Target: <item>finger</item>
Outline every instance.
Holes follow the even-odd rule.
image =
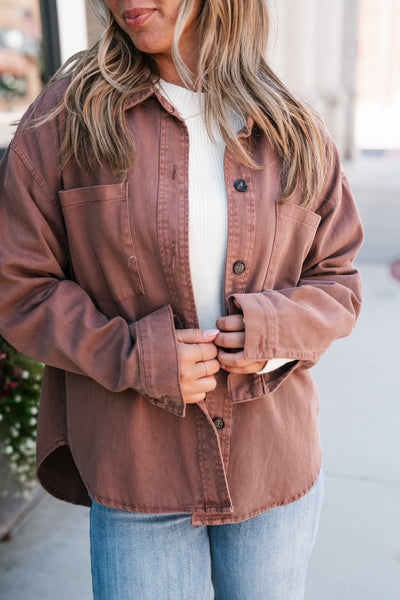
[[[216,358],[218,351],[218,350],[214,343],[209,343],[207,344],[199,344],[201,352],[201,361],[208,361]]]
[[[221,368],[231,373],[239,373],[243,374],[256,373],[264,368],[267,361],[251,361],[244,359],[244,352],[228,353],[221,351],[218,355],[218,359],[220,363]]]
[[[183,343],[178,341],[177,345],[180,362],[185,362],[194,364],[206,360],[210,360],[216,358],[217,354],[217,349],[214,343],[210,343],[206,344]]]
[[[235,297],[234,299],[234,303],[236,308],[240,310],[242,310],[242,308],[239,303],[237,299]]]
[[[204,342],[205,343],[209,342],[215,339],[219,332],[219,329],[210,329],[206,330],[200,329],[177,329],[175,332],[177,341],[182,342],[187,344],[194,343],[192,344],[200,343]]]
[[[211,360],[198,362],[193,365],[184,366],[180,372],[180,377],[181,383],[187,387],[193,383],[194,385],[196,380],[206,378],[216,374],[220,369],[220,364],[218,360],[215,359]]]
[[[196,402],[204,399],[206,393],[214,390],[217,384],[215,377],[211,375],[207,377],[203,377],[193,381],[184,383],[181,383],[181,387],[183,396],[185,402],[190,403]]]
[[[216,359],[217,353],[217,349],[214,345],[210,359],[203,361],[197,361],[190,356],[190,352],[193,352],[193,346],[179,343],[179,346],[183,346],[187,354],[178,353],[179,363],[179,370],[181,382],[190,382],[207,376],[216,374],[220,368],[220,362]],[[189,347],[189,356],[187,350]]]
[[[199,402],[205,399],[207,391],[208,393],[215,389],[216,385],[216,381],[214,377],[208,377],[207,380],[207,385],[205,390],[200,392],[197,391],[193,393],[190,393],[184,396],[185,403],[190,404]],[[205,382],[205,378],[197,381]]]
[[[215,338],[214,342],[218,347],[229,348],[233,349],[236,348],[244,348],[245,342],[245,333],[246,332],[242,331],[229,332],[231,333],[223,332],[219,333],[217,337]]]
[[[207,377],[211,375],[215,375],[220,369],[220,364],[218,360],[214,359],[214,360],[203,361],[196,364],[196,370],[197,378],[202,378]]]
[[[212,374],[206,377],[202,377],[196,380],[193,385],[193,393],[206,393],[214,390],[217,384],[216,379]]]
[[[222,365],[221,364],[221,368],[229,373],[247,375],[257,373],[262,370],[264,363],[258,362],[256,363],[248,363],[242,367],[230,367]]]
[[[219,363],[225,367],[238,368],[242,368],[246,366],[250,362],[255,362],[253,361],[249,361],[245,359],[244,350],[232,353],[229,353],[219,349],[217,357]]]
[[[204,400],[206,396],[205,392],[200,394],[196,394],[189,396],[186,399],[184,396],[184,400],[186,404],[191,404],[198,403]]]
[[[218,329],[225,331],[242,331],[245,329],[244,318],[242,314],[235,315],[230,315],[218,318],[216,322]]]
[[[196,347],[200,353],[200,358],[196,361],[199,362],[204,362],[205,358],[204,353],[205,352],[204,348],[204,344],[197,343],[195,346],[197,346]]]

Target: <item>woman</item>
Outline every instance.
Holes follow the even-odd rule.
[[[334,339],[351,333],[360,307],[360,281],[352,263],[363,237],[358,215],[334,146],[319,119],[284,87],[264,60],[269,18],[264,0],[98,0],[93,4],[108,25],[98,45],[69,62],[24,117],[1,165],[1,333],[20,350],[45,363],[38,432],[38,478],[55,497],[91,507],[91,555],[95,599],[208,600],[303,599],[305,575],[318,524],[323,486],[317,418],[319,397],[309,371]]]

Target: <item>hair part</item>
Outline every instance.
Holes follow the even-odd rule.
[[[300,190],[303,206],[310,207],[322,188],[324,182],[326,149],[321,135],[322,121],[311,108],[294,96],[271,70],[265,58],[268,38],[269,16],[265,0],[203,0],[198,22],[200,46],[197,77],[191,73],[179,53],[179,40],[193,9],[195,0],[181,0],[172,49],[172,58],[181,77],[186,86],[205,93],[205,117],[209,134],[212,138],[213,126],[217,126],[229,151],[237,160],[253,169],[264,168],[255,163],[249,150],[240,141],[230,122],[229,116],[234,110],[245,119],[251,117],[281,159],[281,201],[285,201],[296,191]],[[71,80],[61,104],[39,123],[46,121],[66,109],[66,128],[61,150],[61,163],[63,168],[73,156],[88,170],[93,171],[96,164],[109,163],[123,178],[134,161],[137,150],[126,126],[125,106],[132,92],[148,89],[159,79],[158,65],[153,58],[136,49],[129,37],[116,23],[103,0],[90,0],[93,10],[106,27],[99,40],[91,49],[74,55],[55,75],[52,82],[68,75]]]

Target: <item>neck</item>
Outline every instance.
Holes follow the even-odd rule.
[[[183,87],[187,87],[182,80],[174,64],[166,61],[165,62],[158,60],[158,65],[161,79],[169,83]]]
[[[164,81],[186,88],[188,87],[183,81],[170,54],[159,54],[153,56],[158,65],[160,76]],[[195,78],[198,72],[197,53],[192,47],[187,48],[185,52],[181,54],[183,60],[189,70]],[[189,88],[193,88],[192,84]]]

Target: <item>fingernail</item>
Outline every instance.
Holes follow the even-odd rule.
[[[212,338],[216,337],[217,334],[219,334],[219,330],[217,329],[209,329],[204,331],[206,337],[208,338]]]

